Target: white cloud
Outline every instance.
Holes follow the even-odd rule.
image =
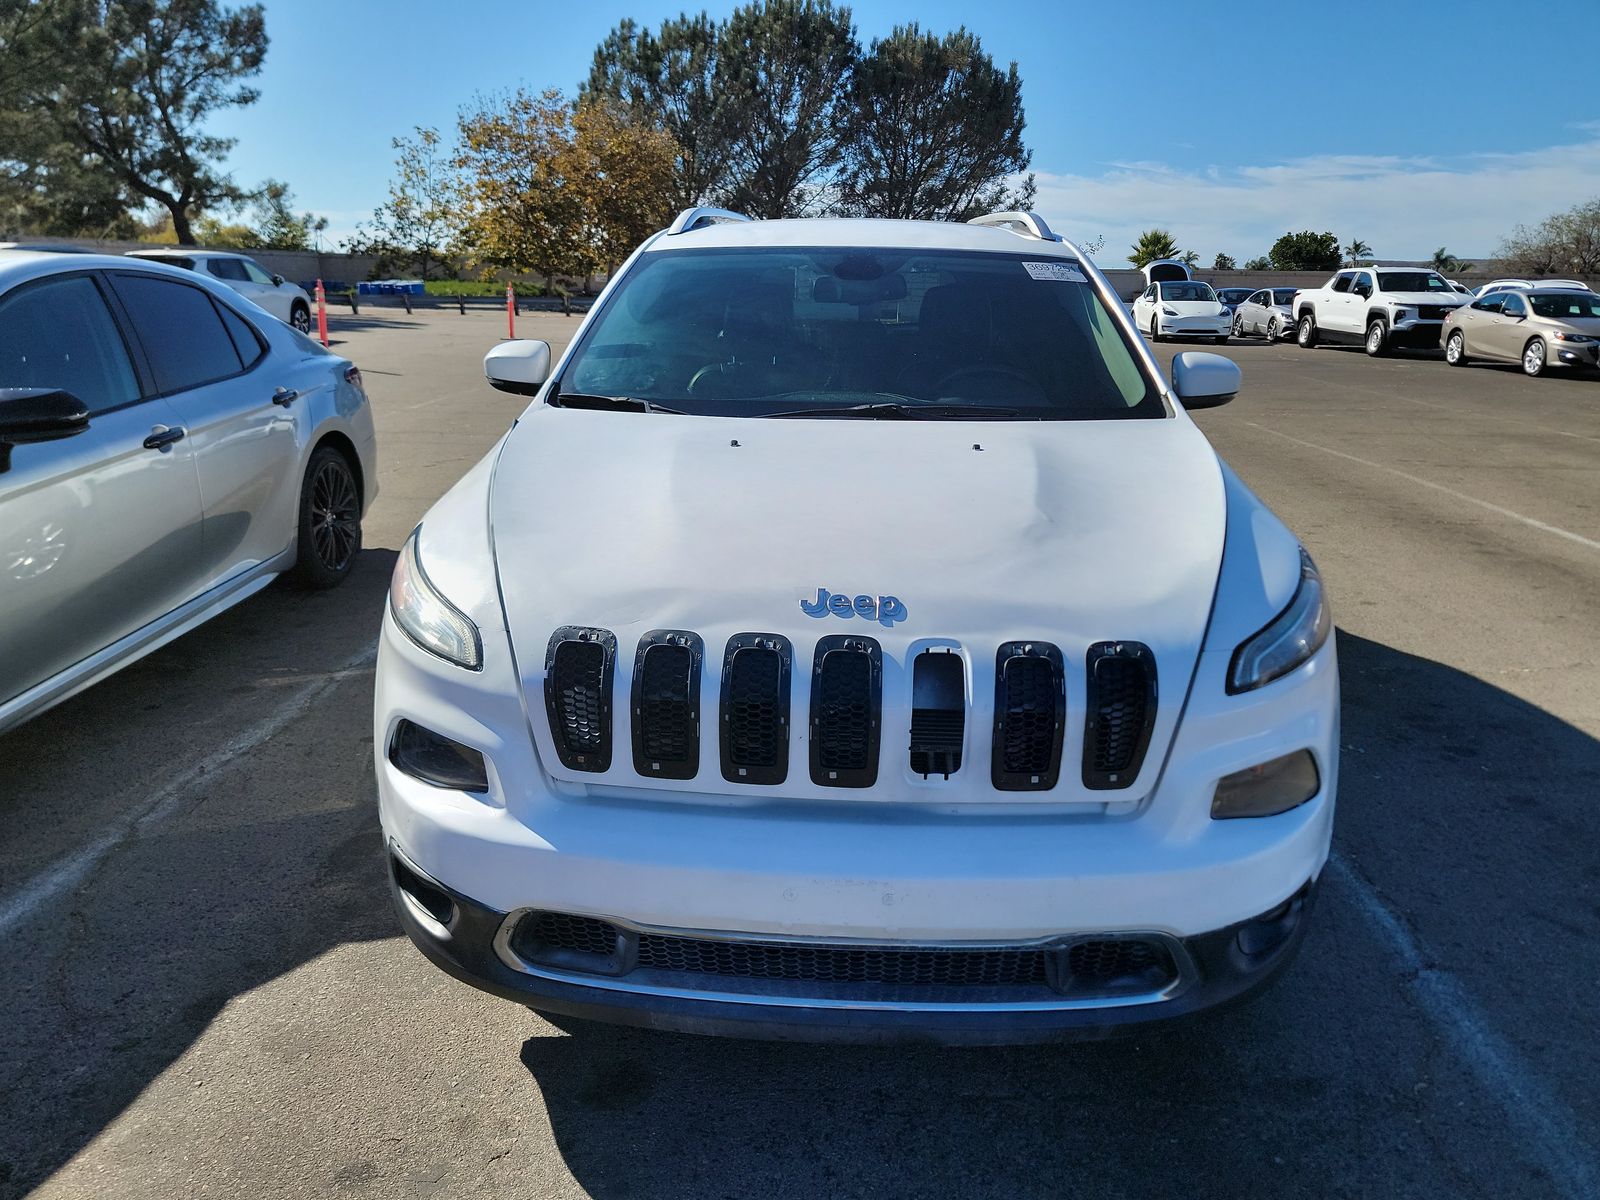
[[[1076,241],[1107,237],[1099,259],[1105,266],[1120,263],[1141,230],[1156,226],[1171,230],[1182,248],[1197,250],[1206,264],[1217,251],[1229,252],[1240,262],[1263,253],[1284,231],[1331,230],[1344,241],[1360,236],[1382,259],[1424,259],[1440,244],[1467,259],[1489,257],[1511,230],[1600,195],[1600,136],[1573,143],[1514,153],[1482,153],[1459,158],[1339,155],[1314,156],[1275,164],[1184,170],[1153,162],[1109,163],[1100,175],[1075,175],[1039,170],[1037,208],[1055,228]]]

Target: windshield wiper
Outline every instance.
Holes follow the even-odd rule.
[[[1017,416],[1017,410],[983,405],[953,404],[926,404],[885,401],[841,406],[825,406],[783,411],[764,415],[780,418],[829,417],[876,419],[924,420],[953,419],[1009,419]]]
[[[558,392],[547,401],[554,406],[609,411],[631,411],[685,415],[680,410],[661,405],[649,400],[625,396],[606,396],[577,393]]]

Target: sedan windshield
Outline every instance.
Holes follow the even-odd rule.
[[[1293,303],[1296,293],[1296,289],[1288,288],[1277,288],[1272,290],[1272,304],[1280,306],[1287,306]]]
[[[1600,318],[1600,296],[1590,293],[1571,292],[1567,293],[1529,293],[1526,298],[1537,316],[1556,320],[1595,319]]]
[[[1380,286],[1386,292],[1438,292],[1448,294],[1455,294],[1454,289],[1442,276],[1429,272],[1382,272],[1379,274]]]
[[[623,279],[589,326],[553,391],[553,404],[570,394],[584,407],[606,407],[707,415],[959,420],[1097,419],[1166,416],[1158,383],[1147,374],[1125,332],[1075,261],[1064,259],[1031,260],[1024,255],[882,249],[745,247],[650,251]]]
[[[1216,291],[1217,298],[1224,303],[1236,305],[1245,302],[1253,293],[1250,289],[1242,288],[1223,288]]]
[[[1190,281],[1186,282],[1164,282],[1159,284],[1161,298],[1167,301],[1190,302],[1216,302],[1217,296],[1209,284],[1199,282]]]

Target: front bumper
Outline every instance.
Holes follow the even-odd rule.
[[[1581,368],[1594,368],[1600,365],[1600,343],[1569,343],[1548,339],[1546,343],[1547,347],[1547,365]]]
[[[1162,317],[1158,318],[1158,331],[1162,337],[1200,337],[1211,338],[1231,335],[1233,316],[1229,314],[1224,316],[1199,318],[1179,318]]]
[[[1441,347],[1444,327],[1444,321],[1414,319],[1402,322],[1391,327],[1389,334],[1389,347],[1397,349],[1426,349],[1435,350]]]
[[[1172,943],[1183,974],[1160,998],[1099,1004],[1059,1000],[1012,1001],[989,997],[969,1003],[840,1002],[750,991],[748,981],[728,980],[715,990],[705,989],[705,976],[688,976],[697,986],[629,985],[631,980],[528,967],[504,949],[519,915],[500,912],[426,878],[390,848],[390,886],[396,909],[410,939],[436,966],[465,983],[544,1013],[667,1031],[771,1040],[996,1045],[1095,1039],[1170,1025],[1249,999],[1272,982],[1295,959],[1305,934],[1319,881],[1309,880],[1283,903],[1253,919]]]

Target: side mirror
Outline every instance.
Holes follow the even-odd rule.
[[[1173,389],[1184,408],[1190,410],[1216,407],[1226,404],[1234,398],[1240,389],[1242,375],[1237,365],[1223,356],[1211,353],[1189,351],[1180,353],[1173,360],[1172,375]]]
[[[518,339],[503,342],[491,349],[484,359],[484,373],[491,385],[498,390],[521,395],[535,395],[548,378],[551,365],[551,351],[548,343],[542,340]]]
[[[1353,293],[1364,299],[1370,298],[1373,290],[1365,285],[1358,284],[1352,288]]]
[[[46,442],[73,436],[87,429],[89,422],[87,409],[83,402],[67,391],[48,388],[0,388],[0,472],[8,471],[13,445]]]
[[[274,286],[282,286],[285,281],[283,276],[279,274],[273,274],[271,277]]]

